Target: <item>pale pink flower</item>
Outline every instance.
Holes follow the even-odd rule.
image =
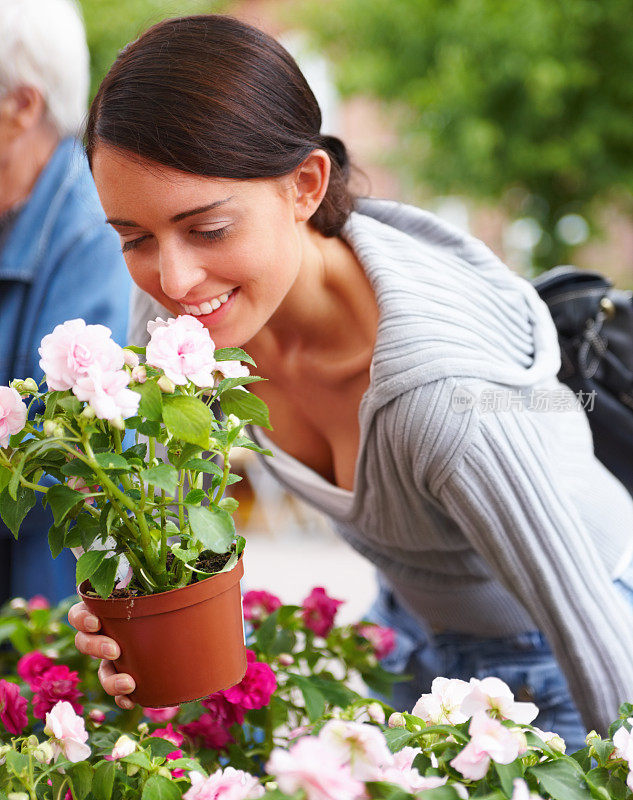
[[[465,722],[469,716],[462,711],[462,703],[471,689],[470,685],[466,682],[458,679],[449,679],[442,677],[438,677],[433,680],[430,693],[421,696],[412,710],[412,714],[419,717],[429,724],[446,724],[455,725]]]
[[[564,754],[566,751],[566,744],[563,738],[557,733],[550,731],[543,731],[536,726],[532,726],[531,729],[542,741],[556,751]]]
[[[146,363],[164,370],[165,375],[177,385],[184,385],[191,381],[196,385],[202,387],[214,386],[214,371],[217,365],[214,358],[215,346],[208,330],[194,316],[183,315],[154,327],[146,351]]]
[[[470,691],[465,697],[460,709],[468,717],[473,716],[479,712],[484,711],[497,718],[508,719],[521,724],[529,724],[535,719],[539,711],[538,707],[534,703],[522,702],[515,702],[511,689],[502,681],[495,677],[487,677],[482,680],[473,678],[470,682]]]
[[[472,718],[469,728],[471,740],[461,752],[449,763],[467,778],[473,780],[478,780],[486,774],[491,759],[498,763],[509,764],[525,751],[525,741],[523,735],[507,728],[498,721],[490,717],[485,712],[480,711]]]
[[[216,362],[215,369],[222,374],[223,378],[237,378],[248,377],[250,374],[249,368],[238,360],[228,360],[226,361],[222,361]]]
[[[626,782],[629,789],[633,792],[633,770],[630,770],[628,774]]]
[[[153,722],[158,723],[168,722],[174,718],[178,714],[179,710],[178,705],[173,707],[155,708],[143,708],[144,715]]]
[[[528,786],[525,780],[521,778],[517,778],[513,780],[513,792],[510,800],[544,800],[539,794],[530,791]]]
[[[79,476],[72,476],[67,482],[68,487],[81,493],[90,494],[98,489],[98,486],[88,487],[83,478]],[[86,505],[95,505],[95,497],[87,497],[84,501]]]
[[[124,734],[117,739],[110,756],[105,756],[105,760],[118,760],[132,754],[137,748],[137,742],[128,736]]]
[[[8,448],[10,436],[19,432],[24,428],[27,417],[27,408],[25,404],[17,391],[13,387],[0,386],[0,448]]]
[[[337,756],[340,763],[348,765],[353,777],[362,780],[375,780],[377,775],[383,767],[390,765],[393,761],[393,757],[388,747],[383,734],[378,728],[367,724],[333,719],[327,722],[320,731],[319,737]]]
[[[340,763],[339,754],[318,737],[305,737],[297,742],[288,749],[275,748],[272,752],[266,767],[268,773],[274,776],[282,792],[292,794],[301,789],[306,793],[307,800],[359,800],[365,796],[364,784],[352,776],[348,767]]]
[[[95,370],[89,375],[78,379],[73,388],[73,392],[78,399],[89,403],[98,419],[114,420],[120,417],[127,418],[136,414],[141,398],[140,394],[126,388],[130,381],[130,374],[124,370],[101,372]]]
[[[630,763],[633,762],[633,730],[628,730],[623,726],[616,731],[613,737],[613,743],[615,747],[615,754],[617,758],[623,759]],[[630,718],[626,721],[631,725],[633,725],[633,718]]]
[[[131,377],[132,381],[142,384],[146,382],[147,378],[147,371],[145,365],[141,365],[133,368],[131,373]]]
[[[59,701],[46,715],[46,723],[44,731],[51,738],[56,760],[61,753],[70,761],[74,763],[85,760],[90,756],[91,750],[87,744],[88,736],[83,718],[76,714],[71,704],[66,701]]]
[[[413,768],[413,762],[416,756],[422,751],[418,748],[406,747],[392,755],[392,763],[385,767],[375,779],[392,783],[401,787],[406,791],[412,793],[437,787],[445,784],[448,777],[422,777],[417,769]]]
[[[92,370],[109,372],[121,369],[124,363],[123,349],[111,338],[111,330],[103,325],[87,325],[83,319],[73,319],[55,327],[53,332],[43,337],[39,351],[41,357],[40,366],[45,373],[49,388],[55,390],[72,389],[79,378],[86,377]]]
[[[207,778],[197,772],[190,773],[191,788],[183,796],[183,800],[249,800],[263,797],[265,788],[259,783],[258,779],[249,773],[228,766],[224,770],[219,769]]]
[[[164,327],[168,326],[168,320],[165,320],[158,316],[155,320],[148,321],[146,327],[147,331],[151,336],[157,328]]]

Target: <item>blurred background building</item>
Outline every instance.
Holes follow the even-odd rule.
[[[623,288],[633,288],[633,30],[628,23],[631,5],[625,0],[526,0],[521,4],[483,0],[175,0],[81,0],[92,58],[93,93],[117,52],[127,42],[161,17],[212,12],[231,13],[275,35],[295,55],[323,108],[323,132],[341,136],[358,168],[353,183],[358,193],[398,199],[425,207],[482,238],[510,266],[528,277],[562,262],[606,272]],[[279,592],[285,602],[300,601],[313,585],[322,585],[348,603],[342,611],[347,619],[358,618],[373,594],[372,568],[332,534],[323,518],[282,491],[255,460],[245,456],[240,467],[246,479],[236,487],[241,504],[238,523],[249,541],[247,564],[249,586]]]

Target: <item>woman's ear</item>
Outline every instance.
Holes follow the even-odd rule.
[[[307,222],[316,211],[326,193],[328,187],[331,168],[330,158],[324,149],[315,149],[294,171],[293,187],[295,196],[294,201],[294,213],[296,222]]]

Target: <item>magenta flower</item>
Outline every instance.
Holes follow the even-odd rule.
[[[26,423],[27,413],[27,408],[16,389],[10,387],[0,386],[0,448],[8,448],[10,436],[21,431]]]
[[[396,645],[395,634],[394,630],[390,628],[372,624],[362,624],[357,627],[358,633],[370,642],[373,647],[375,656],[380,660],[384,658],[392,652]]]
[[[50,603],[46,597],[42,595],[35,595],[28,601],[27,606],[27,611],[31,612],[37,610],[46,609],[50,609]]]
[[[172,761],[177,760],[184,757],[184,753],[181,749],[177,749],[165,755],[166,761]],[[171,769],[170,771],[173,778],[177,779],[185,776],[185,770],[181,768]]]
[[[304,623],[308,629],[312,630],[316,634],[323,637],[327,636],[333,627],[335,617],[338,607],[344,602],[328,596],[324,588],[320,587],[315,587],[310,594],[303,602],[303,608],[302,615]]]
[[[82,693],[76,688],[79,681],[78,672],[69,670],[66,665],[52,666],[41,675],[34,684],[33,708],[35,717],[43,720],[49,711],[60,701],[67,701],[77,714],[82,714],[83,706],[77,702]]]
[[[178,714],[179,709],[178,705],[173,707],[155,708],[143,708],[144,715],[151,721],[155,723],[159,723],[168,722]]]
[[[257,661],[253,651],[247,650],[248,664],[246,674],[240,683],[222,692],[225,698],[231,703],[245,710],[259,709],[268,705],[271,697],[277,687],[277,681],[274,673],[268,664]]]
[[[245,593],[243,597],[243,614],[245,620],[253,622],[259,622],[281,606],[281,600],[274,595],[264,590],[252,590]]]
[[[27,725],[28,721],[27,709],[28,701],[20,693],[19,688],[16,684],[0,679],[0,720],[8,732],[13,735],[19,736]]]
[[[211,713],[205,713],[196,720],[178,727],[181,732],[192,741],[211,749],[221,750],[228,744],[233,741],[232,737],[222,722],[215,719]]]
[[[240,707],[229,702],[221,691],[213,694],[201,701],[203,706],[212,714],[212,716],[228,730],[234,724],[242,724],[244,720],[244,710]]]
[[[173,728],[172,724],[168,723],[166,727],[161,729],[156,729],[152,732],[151,736],[165,739],[173,743],[176,747],[180,747],[183,744],[184,740],[183,734]]]
[[[41,676],[49,669],[54,666],[54,661],[39,651],[33,651],[21,657],[17,664],[17,672],[20,678],[29,685],[32,690],[35,690],[35,685]]]

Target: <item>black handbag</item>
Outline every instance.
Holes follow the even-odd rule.
[[[569,266],[559,266],[533,279],[533,285],[549,308],[558,333],[562,364],[558,378],[582,398],[594,439],[594,451],[599,460],[633,493],[633,292],[614,288],[611,280],[600,273]]]

